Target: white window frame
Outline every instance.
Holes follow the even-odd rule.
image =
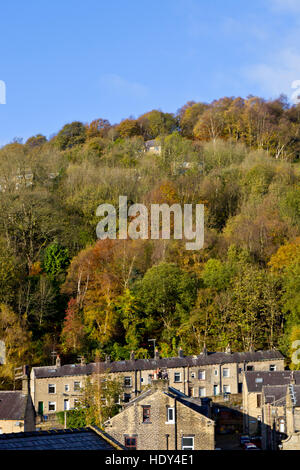
[[[199,398],[203,397],[201,398],[203,398],[207,396],[206,391],[206,387],[199,387]],[[201,394],[200,390],[201,392],[201,390],[204,391],[204,394]]]
[[[226,378],[230,377],[230,369],[228,368],[223,368],[223,371],[222,376]],[[228,372],[228,375],[225,375],[227,374]],[[226,370],[226,374],[225,373]]]
[[[74,393],[75,392],[79,392],[81,388],[81,381],[74,381],[73,386]],[[75,384],[79,384],[79,388],[77,390],[77,385],[75,388]]]
[[[194,436],[182,436],[182,450],[194,450]],[[184,439],[192,439],[192,446],[190,445],[184,445],[183,443]]]
[[[199,370],[198,373],[198,379],[201,380],[205,380],[206,378],[206,371],[204,370]]]
[[[51,411],[56,411],[56,402],[48,402],[48,409],[49,413]],[[54,405],[54,409],[50,409],[50,405],[51,406]]]
[[[181,372],[174,372],[174,383],[181,383]],[[179,380],[176,380],[176,377],[179,377]]]
[[[214,376],[218,376],[218,369],[214,369]]]
[[[223,393],[231,393],[230,390],[230,385],[223,385]],[[225,387],[228,388],[228,391],[225,391]]]
[[[70,390],[70,388],[69,384],[65,384],[64,388],[65,392],[69,392]]]
[[[52,394],[50,395],[56,394],[56,384],[48,384],[48,394]],[[50,387],[54,387],[54,392],[50,392]]]
[[[64,399],[64,411],[66,411],[70,410],[70,400],[68,399]],[[67,407],[65,406],[67,403]]]
[[[124,387],[132,387],[132,377],[130,376],[124,376]],[[125,384],[126,379],[129,379],[130,383],[131,384]]]
[[[194,379],[195,379],[196,375],[196,373],[195,372],[191,372],[191,378]]]
[[[276,364],[270,364],[269,367],[269,371],[276,371],[276,368],[277,370]]]
[[[168,406],[167,409],[167,419],[166,424],[174,424],[175,422],[175,408],[170,406]],[[172,417],[170,420],[169,411],[170,411],[172,410]]]

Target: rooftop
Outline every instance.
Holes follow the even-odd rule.
[[[300,385],[300,371],[290,371],[286,370],[284,371],[275,371],[271,372],[265,371],[249,371],[245,373],[245,377],[247,385],[248,392],[254,392],[258,393],[261,392],[263,387],[268,385],[269,386],[285,385],[286,386],[290,384],[292,379],[295,379],[296,385]]]
[[[120,445],[104,432],[95,427],[87,427],[89,428],[84,428],[61,430],[56,430],[14,433],[0,435],[0,450],[117,450],[115,449],[122,450],[123,446]]]
[[[27,396],[20,391],[0,391],[0,420],[23,420],[25,415],[25,411],[27,400]]]
[[[58,367],[52,366],[34,367],[33,370],[36,378],[62,377],[67,376],[85,376],[93,373],[116,372],[121,372],[141,370],[147,370],[166,369],[182,367],[192,367],[199,366],[235,363],[240,364],[246,362],[259,362],[269,360],[285,360],[280,352],[275,350],[268,351],[238,352],[231,353],[227,352],[209,352],[194,356],[162,358],[154,359],[137,359],[109,362],[104,362],[83,364],[69,364]]]

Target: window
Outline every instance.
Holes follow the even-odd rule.
[[[230,393],[230,386],[228,385],[223,385],[223,393],[226,393],[224,394],[229,393]]]
[[[205,380],[205,372],[204,370],[200,370],[198,376],[200,381],[201,380]]]
[[[81,387],[81,382],[77,381],[75,381],[74,384],[74,391],[80,391]]]
[[[182,437],[182,450],[194,450],[194,437]]]
[[[127,387],[131,387],[132,385],[132,381],[130,376],[125,376],[124,379],[124,386]]]
[[[219,394],[219,386],[218,385],[214,385],[213,389],[214,387],[214,396],[220,395]]]
[[[196,376],[195,372],[191,372],[191,378],[194,379],[195,379]]]
[[[48,393],[51,394],[55,394],[56,392],[56,385],[54,384],[48,384]]]
[[[243,383],[238,383],[238,393],[242,393],[243,389]]]
[[[230,372],[228,368],[224,368],[223,371],[223,377],[229,377],[230,376]]]
[[[124,402],[129,402],[131,398],[131,394],[125,393],[124,394]]]
[[[142,376],[140,380],[141,384],[144,383],[144,380]]]
[[[64,399],[64,410],[66,411],[70,409],[70,404],[69,399]]]
[[[206,391],[205,387],[199,387],[199,397],[205,397],[206,395]]]
[[[218,376],[218,369],[214,369],[214,375],[217,376]]]
[[[276,371],[276,365],[270,365],[269,368],[270,371]]]
[[[143,423],[150,423],[150,413],[151,407],[149,406],[144,406],[142,407],[143,409]]]
[[[65,390],[65,392],[69,392],[70,390],[69,384],[66,384],[64,388]]]
[[[125,437],[125,447],[132,450],[136,450],[137,448],[137,438],[135,437]]]
[[[248,365],[247,366],[246,370],[249,371],[253,371],[254,370],[254,366]]]
[[[3,434],[3,430],[4,429],[0,428],[0,434]]]
[[[49,402],[48,405],[48,410],[51,411],[56,411],[56,402]]]
[[[80,403],[79,399],[74,398],[74,408],[75,408],[80,405]]]
[[[261,406],[261,394],[257,394],[257,408],[260,408]]]
[[[174,375],[174,382],[177,383],[181,382],[181,373],[177,372],[175,372]]]
[[[175,411],[174,407],[167,407],[167,423],[170,424],[174,424],[175,422]]]

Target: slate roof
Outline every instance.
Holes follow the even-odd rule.
[[[145,142],[145,146],[148,148],[158,146],[160,146],[160,144],[154,139],[150,140],[149,140]]]
[[[253,392],[260,393],[263,386],[289,385],[292,379],[295,378],[296,385],[300,385],[300,371],[290,371],[286,370],[284,371],[275,371],[271,372],[265,371],[249,371],[245,372],[245,377],[247,385],[248,392]]]
[[[77,429],[57,430],[44,431],[25,432],[6,434],[0,434],[0,450],[110,450],[123,449],[123,447],[118,444],[114,444],[115,441],[102,431],[100,435],[91,428],[81,428]],[[105,436],[108,436],[108,440],[106,440]]]
[[[273,386],[263,386],[262,391],[265,396],[265,403],[268,404],[272,404],[280,406],[284,406],[286,402],[287,386],[288,385],[277,385]]]
[[[27,400],[27,396],[26,396],[20,391],[0,391],[0,420],[22,420],[24,419]]]
[[[79,364],[75,364],[63,365],[60,367],[51,366],[35,367],[33,369],[36,378],[63,377],[66,376],[83,376],[90,375],[97,372],[120,372],[144,370],[151,370],[171,368],[186,367],[235,363],[239,364],[246,362],[259,362],[267,360],[284,359],[283,355],[279,351],[273,350],[267,351],[243,352],[228,353],[224,352],[209,352],[206,354],[201,354],[196,356],[178,357],[151,359],[139,359],[110,362],[92,363],[83,365]]]

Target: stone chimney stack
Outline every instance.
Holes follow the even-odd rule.
[[[135,355],[134,351],[131,351],[130,354],[130,359],[131,361],[135,360]]]
[[[203,348],[203,349],[201,353],[201,354],[206,356],[207,354],[207,348],[205,342]]]
[[[160,358],[158,349],[155,349],[154,358],[154,359],[158,360]]]
[[[83,367],[84,366],[86,362],[84,356],[81,356],[80,359],[80,363]]]
[[[56,366],[57,368],[61,367],[61,360],[59,355],[57,355],[56,360]]]
[[[151,385],[152,388],[154,388],[154,390],[159,390],[166,391],[167,393],[169,386],[169,381],[165,379],[155,379],[157,380],[152,380]]]
[[[291,385],[296,385],[295,377],[294,375],[294,371],[291,371],[291,375],[290,382]]]
[[[23,368],[22,387],[22,393],[25,395],[30,395],[30,378],[29,367],[28,365],[24,365]]]
[[[184,356],[182,347],[179,347],[178,352],[178,357],[183,358]]]
[[[228,344],[225,350],[225,353],[230,354],[231,354],[231,349],[229,344]]]

